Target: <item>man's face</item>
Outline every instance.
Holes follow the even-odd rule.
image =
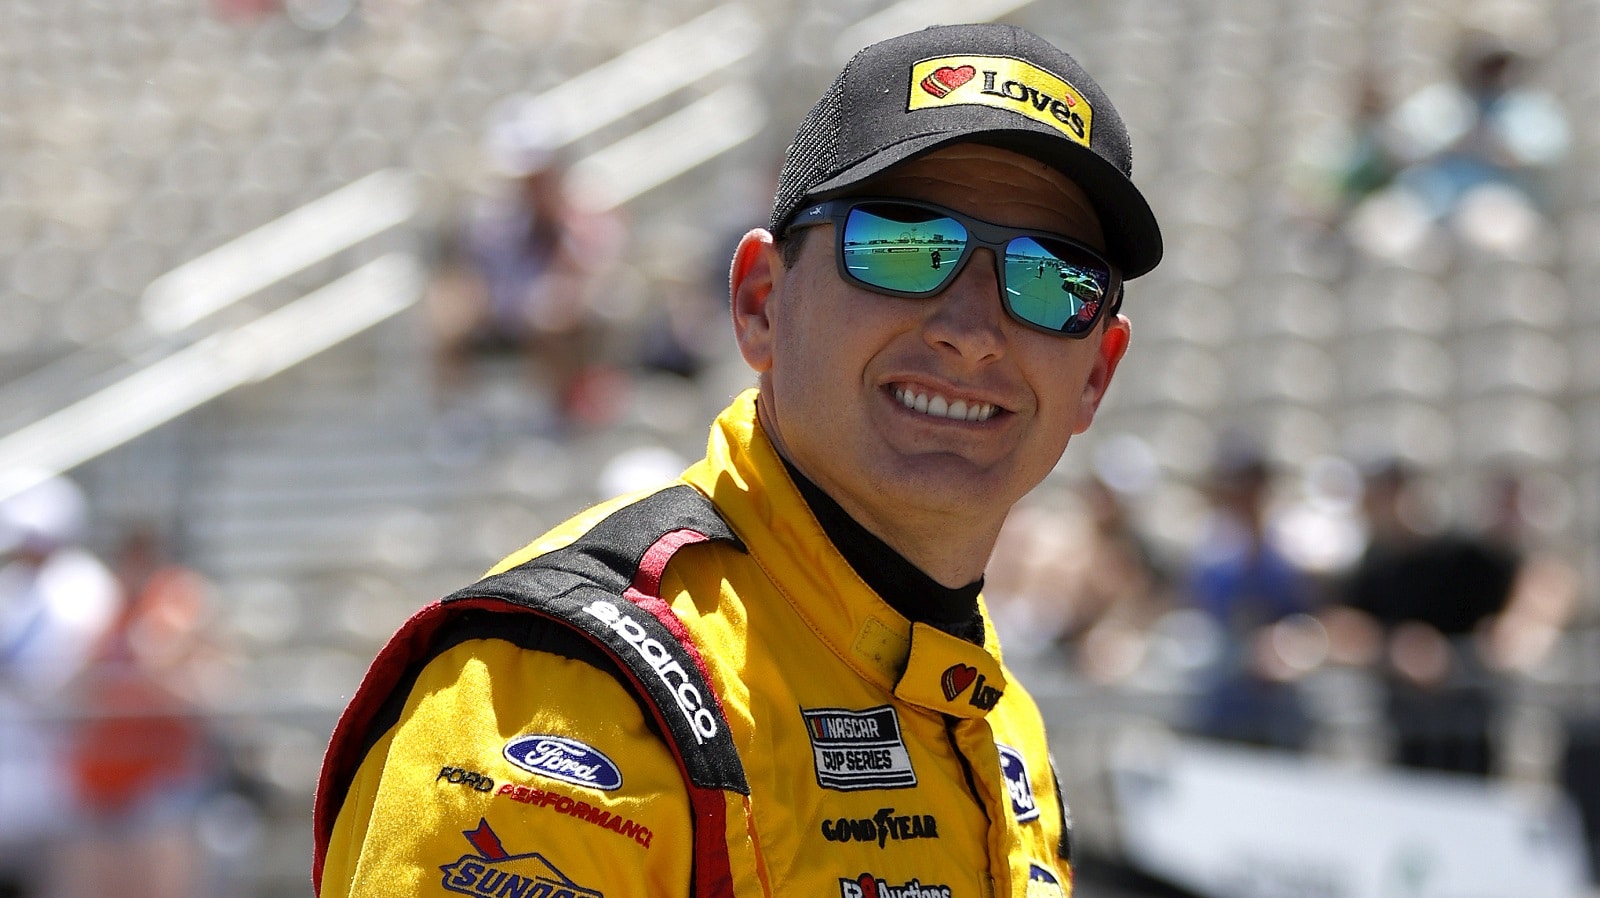
[[[899,298],[877,294],[843,281],[835,270],[833,225],[811,228],[794,267],[776,274],[766,308],[771,333],[753,351],[741,333],[746,358],[761,374],[760,406],[764,427],[785,456],[864,524],[883,536],[907,515],[949,515],[951,526],[999,525],[1009,507],[1052,470],[1072,435],[1086,429],[1127,342],[1127,321],[1120,319],[1075,341],[1026,328],[1008,317],[1001,304],[994,255],[980,248],[948,289],[930,299]],[[1027,157],[987,146],[957,144],[898,167],[861,189],[861,195],[906,197],[936,203],[997,224],[1055,232],[1103,249],[1100,224],[1083,192],[1066,177]],[[958,420],[907,407],[901,398],[908,393],[944,403],[994,406],[994,415],[983,421]]]

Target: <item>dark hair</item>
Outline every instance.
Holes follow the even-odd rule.
[[[806,228],[798,231],[791,230],[779,237],[775,241],[783,262],[785,269],[792,269],[798,262],[805,238]]]

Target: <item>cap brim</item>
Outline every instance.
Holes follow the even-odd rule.
[[[1089,149],[1063,141],[1060,136],[1019,129],[992,129],[979,132],[966,131],[925,133],[881,149],[814,186],[807,194],[808,199],[822,200],[840,195],[894,166],[956,143],[977,143],[1011,150],[1041,161],[1067,176],[1085,192],[1100,218],[1111,260],[1121,268],[1125,279],[1136,278],[1154,269],[1163,256],[1163,240],[1155,216],[1141,192],[1115,166]]]

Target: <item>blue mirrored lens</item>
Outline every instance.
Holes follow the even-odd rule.
[[[1105,300],[1111,276],[1104,264],[1071,244],[1043,237],[1013,238],[1006,246],[1004,270],[1006,301],[1014,315],[1042,328],[1069,333],[1080,333],[1093,325]]]
[[[955,270],[967,239],[967,231],[958,221],[933,211],[906,205],[886,203],[868,203],[853,208],[846,219],[843,236],[844,263],[849,274],[867,285],[907,293],[934,293],[943,287]]]

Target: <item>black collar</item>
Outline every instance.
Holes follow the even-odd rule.
[[[840,505],[784,458],[784,465],[829,539],[862,580],[899,613],[913,622],[923,622],[981,646],[984,632],[983,621],[976,604],[983,582],[982,578],[962,587],[950,588],[937,582],[852,518]]]

